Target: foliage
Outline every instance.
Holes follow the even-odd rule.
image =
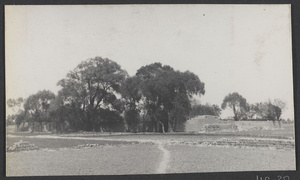
[[[251,105],[251,108],[250,108],[254,115],[256,115],[257,118],[273,120],[279,120],[281,116],[282,112],[283,111],[285,107],[285,103],[278,99],[276,99],[272,104],[271,100],[270,100],[266,102],[257,103],[253,105]]]
[[[129,131],[133,132],[137,132],[139,130],[140,120],[139,111],[136,109],[128,109],[127,111],[126,109],[125,116],[125,120],[127,124],[128,128]]]
[[[11,98],[7,100],[7,107],[12,110],[12,112],[15,114],[8,115],[6,119],[6,125],[14,125],[16,122],[16,118],[20,113],[20,111],[24,111],[21,108],[22,103],[23,105],[24,99],[20,97],[16,99],[13,99]]]
[[[15,125],[15,115],[8,115],[6,118],[6,126],[13,125]]]
[[[128,131],[138,132],[139,128],[140,123],[141,125],[140,119],[141,121],[140,114],[140,110],[138,107],[138,105],[142,97],[142,95],[139,88],[139,83],[140,83],[139,79],[135,76],[134,77],[130,77],[125,80],[121,87],[122,97],[124,98],[125,104],[124,102],[125,110],[125,123],[126,121],[128,127]]]
[[[15,123],[17,126],[18,127],[25,119],[25,115],[26,117],[25,111],[19,111],[18,114],[16,114],[14,118],[15,118]]]
[[[227,107],[231,108],[233,110],[234,116],[234,120],[237,120],[235,121],[242,119],[245,115],[248,110],[249,112],[249,105],[247,103],[246,99],[236,92],[235,92],[227,95],[224,99],[222,105],[221,104],[222,109],[225,109]]]
[[[197,104],[193,106],[192,107],[192,111],[191,109],[190,117],[195,117],[199,115],[207,115],[220,116],[221,112],[221,108],[217,105],[211,105],[207,104],[205,105]]]
[[[86,60],[81,63],[72,71],[68,73],[66,78],[59,81],[58,83],[63,89],[59,92],[63,100],[65,105],[71,107],[77,111],[83,112],[84,116],[82,119],[84,125],[84,129],[89,131],[94,129],[98,126],[101,130],[101,122],[108,116],[112,115],[111,120],[119,120],[119,116],[121,109],[121,104],[116,95],[120,93],[121,85],[126,77],[128,76],[126,71],[121,69],[120,65],[115,62],[108,59],[104,59],[100,57],[95,57],[95,58]]]
[[[194,117],[200,115],[207,115],[220,116],[221,110],[230,107],[233,111],[235,120],[260,119],[280,120],[281,115],[287,105],[279,99],[249,105],[244,97],[236,92],[228,94],[224,99],[221,108],[217,105],[201,105],[192,98],[197,95],[201,96],[205,94],[205,84],[201,82],[198,76],[193,73],[188,71],[182,72],[174,70],[172,67],[157,62],[141,67],[133,77],[129,77],[126,71],[122,69],[120,65],[113,61],[106,58],[96,57],[82,62],[73,70],[68,73],[66,77],[56,84],[63,88],[56,95],[49,91],[44,90],[32,95],[25,99],[21,98],[7,100],[7,107],[13,110],[15,114],[7,116],[7,125],[15,123],[17,127],[28,122],[32,127],[32,131],[34,131],[34,124],[39,123],[42,128],[42,123],[46,122],[50,123],[57,132],[74,131],[86,130],[87,131],[112,131],[124,129],[131,132],[146,131],[166,132],[177,131],[181,128],[188,118]],[[20,109],[23,104],[24,110]]]
[[[142,67],[137,71],[136,75],[140,80],[140,89],[142,94],[145,98],[145,108],[147,109],[147,113],[153,122],[160,124],[161,131],[165,132],[166,130],[171,131],[175,128],[178,121],[175,117],[174,113],[178,111],[183,112],[182,116],[187,116],[190,109],[190,104],[189,99],[194,95],[200,95],[205,93],[204,88],[204,83],[202,83],[197,75],[188,71],[184,72],[176,71],[171,67],[166,65],[164,66],[160,63],[155,63]],[[167,119],[164,121],[158,118],[158,113],[161,111],[165,111],[167,114]],[[187,118],[177,117],[182,120]],[[156,131],[158,131],[159,127],[157,124]]]
[[[34,126],[35,122],[39,122],[42,127],[42,122],[45,122],[49,120],[49,109],[51,101],[55,98],[55,94],[50,91],[46,90],[42,90],[44,91],[39,91],[39,92],[28,97],[24,103],[24,109],[25,109],[24,113],[26,117],[27,112],[30,115],[29,122],[30,120],[33,126],[32,129],[32,133],[34,130]]]
[[[63,98],[62,97],[60,93],[58,93],[58,94],[55,98],[50,105],[50,118],[54,126],[55,131],[58,132],[63,132],[69,130],[80,130],[79,125],[83,125],[79,123],[82,116],[78,111],[74,105],[70,104],[64,104]],[[70,127],[66,127],[66,124],[70,125],[68,126]]]
[[[21,107],[20,106],[24,101],[25,100],[21,97],[20,97],[16,99],[9,99],[7,100],[7,104],[9,108],[13,108],[17,106],[17,107]]]

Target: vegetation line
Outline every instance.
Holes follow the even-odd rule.
[[[139,68],[134,76],[129,76],[126,71],[117,63],[107,58],[95,57],[82,62],[57,83],[62,89],[56,94],[48,90],[41,90],[24,99],[22,97],[15,99],[7,99],[7,106],[14,114],[8,115],[6,121],[7,125],[15,125],[15,130],[22,132],[30,131],[32,133],[37,131],[42,132],[62,133],[69,132],[127,132],[131,133],[144,132],[183,132],[187,130],[185,124],[188,120],[198,116],[205,115],[215,116],[215,119],[220,119],[221,111],[228,108],[233,111],[234,117],[227,117],[236,121],[243,120],[258,120],[263,121],[272,120],[274,125],[276,120],[281,129],[281,115],[286,106],[284,102],[278,99],[253,104],[249,104],[245,98],[237,92],[229,93],[224,99],[221,108],[217,105],[203,104],[199,101],[200,96],[205,95],[205,83],[201,81],[197,75],[189,71],[182,72],[174,69],[168,65],[163,65],[158,62],[147,65]],[[219,127],[209,128],[212,130]],[[199,127],[196,131],[200,131]]]

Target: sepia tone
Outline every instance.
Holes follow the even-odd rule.
[[[292,77],[291,5],[133,5],[21,6],[5,5],[6,98],[6,176],[104,175],[226,172],[295,170],[295,150],[293,88]]]

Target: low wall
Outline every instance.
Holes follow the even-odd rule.
[[[264,129],[265,130],[277,128],[279,127],[278,122],[275,122],[275,126],[274,127],[273,121],[236,121],[235,123],[238,127],[240,131],[258,130],[260,130]]]
[[[215,129],[212,127],[216,127],[216,129],[223,130],[229,128],[231,128],[234,123],[234,121],[227,120],[229,121],[220,120],[220,118],[216,116],[213,116],[207,115],[205,116],[198,116],[189,120],[185,123],[185,132],[195,132],[204,131],[208,128],[205,128],[206,125],[206,127],[210,126],[209,130],[214,131],[211,129]],[[217,125],[219,125],[219,128],[217,128]]]
[[[233,123],[226,123],[222,124],[221,123],[217,124],[205,124],[203,129],[204,129],[205,132],[211,132],[226,131],[238,131],[238,129],[237,125],[236,125]]]

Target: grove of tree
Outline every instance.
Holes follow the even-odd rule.
[[[139,68],[134,76],[130,77],[124,69],[117,63],[107,58],[95,57],[82,62],[57,83],[61,88],[56,95],[52,92],[47,90],[43,90],[31,95],[25,99],[21,98],[7,100],[7,107],[13,110],[14,114],[7,116],[7,124],[15,124],[18,130],[21,124],[24,129],[26,122],[33,133],[39,124],[40,132],[44,129],[43,125],[47,125],[48,130],[62,133],[68,131],[121,131],[136,132],[143,131],[162,132],[183,131],[185,122],[189,119],[201,115],[207,115],[220,116],[222,109],[230,108],[233,112],[234,116],[234,120],[251,119],[257,119],[280,120],[282,112],[285,108],[285,103],[278,99],[271,101],[253,104],[248,104],[246,99],[236,92],[228,94],[224,99],[221,108],[217,105],[204,104],[192,102],[195,96],[201,96],[205,94],[205,84],[201,81],[197,75],[189,71],[182,72],[174,69],[170,66],[159,63],[153,63]]]

